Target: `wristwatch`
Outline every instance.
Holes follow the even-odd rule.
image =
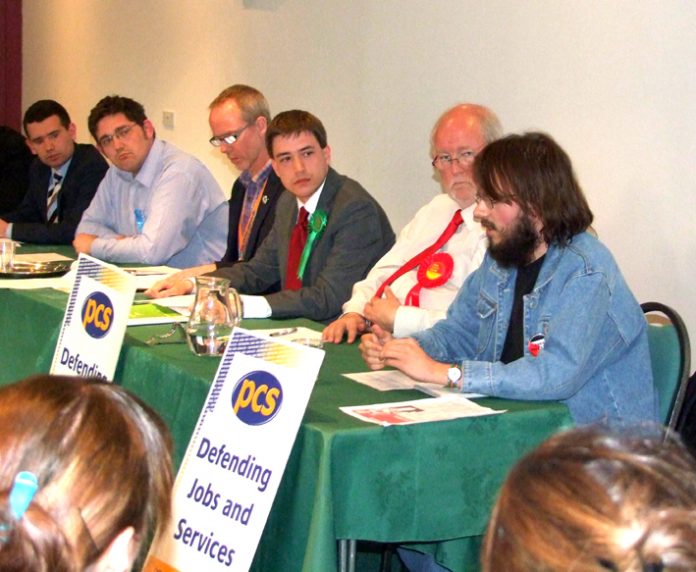
[[[451,364],[447,372],[448,383],[447,386],[450,387],[458,387],[461,385],[461,381],[463,373],[460,364]]]

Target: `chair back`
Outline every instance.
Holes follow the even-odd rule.
[[[640,305],[645,314],[659,313],[668,318],[657,321],[648,318],[648,335],[654,384],[658,395],[660,419],[666,426],[675,429],[683,403],[690,371],[690,344],[687,329],[682,319],[676,311],[668,306],[657,302],[647,302]]]

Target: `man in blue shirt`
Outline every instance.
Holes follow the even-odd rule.
[[[490,248],[481,267],[468,278],[442,321],[408,339],[395,339],[378,327],[362,338],[362,355],[373,370],[390,365],[421,381],[454,386],[464,391],[511,399],[556,400],[566,403],[576,423],[629,423],[657,420],[657,403],[652,379],[645,317],[606,247],[587,231],[593,217],[565,152],[546,134],[511,135],[487,146],[475,159],[474,174],[479,191],[475,215],[486,230]]]
[[[117,262],[137,262],[156,265],[163,264],[181,268],[207,263],[221,258],[227,246],[228,203],[222,191],[210,172],[198,159],[155,137],[155,131],[141,104],[127,97],[109,96],[104,98],[92,109],[88,121],[89,128],[101,151],[112,163],[88,209],[84,213],[73,244],[77,252],[90,254],[101,259]]]

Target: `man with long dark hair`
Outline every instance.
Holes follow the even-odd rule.
[[[578,424],[595,422],[624,423],[657,419],[657,403],[652,381],[645,317],[606,247],[587,231],[594,218],[574,174],[569,157],[552,138],[540,133],[509,136],[488,145],[475,159],[474,174],[478,189],[476,216],[486,230],[490,248],[481,267],[467,279],[444,320],[408,339],[396,340],[378,327],[361,339],[362,355],[373,370],[391,365],[422,381],[452,386],[465,391],[512,399],[563,401]]]

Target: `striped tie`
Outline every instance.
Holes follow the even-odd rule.
[[[48,191],[47,200],[47,223],[53,223],[57,222],[58,216],[57,208],[58,204],[57,200],[61,189],[63,177],[54,171],[51,186]]]

